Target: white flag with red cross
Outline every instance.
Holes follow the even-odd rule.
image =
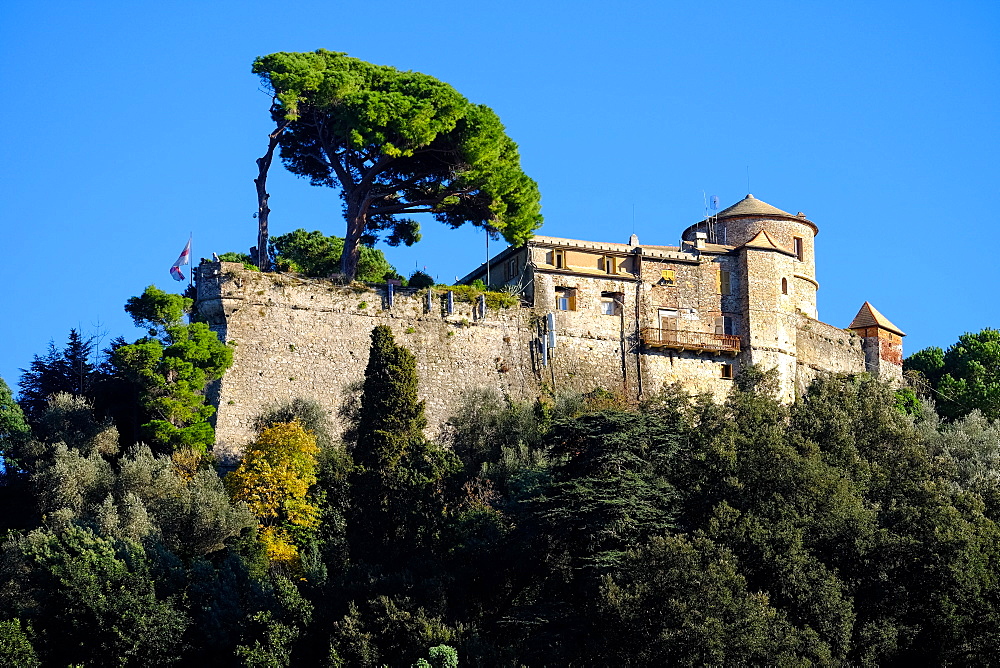
[[[184,249],[174,264],[170,268],[170,274],[176,281],[182,281],[186,278],[179,267],[190,264],[191,246],[191,239],[190,237]]]

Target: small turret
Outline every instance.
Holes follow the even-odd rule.
[[[848,328],[862,338],[862,345],[865,355],[866,371],[885,380],[901,380],[903,364],[902,338],[906,335],[866,300]]]

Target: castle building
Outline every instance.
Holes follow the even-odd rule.
[[[431,432],[439,431],[464,395],[488,388],[518,401],[531,401],[545,393],[611,390],[633,400],[646,398],[673,384],[722,399],[746,364],[778,369],[781,397],[790,402],[819,372],[870,373],[894,382],[901,378],[903,332],[866,301],[846,330],[817,320],[814,248],[818,227],[801,213],[792,215],[751,196],[683,231],[678,247],[641,244],[634,234],[627,244],[536,236],[524,246],[504,250],[461,280],[466,284],[481,280],[495,290],[517,293],[521,305],[494,309],[483,296],[470,302],[446,286],[417,292],[388,285],[344,286],[329,280],[250,271],[239,263],[205,262],[196,270],[197,312],[234,350],[234,365],[210,392],[216,408],[216,451],[223,459],[238,454],[253,437],[255,419],[277,403],[299,397],[315,399],[337,420],[356,399],[367,363],[370,333],[377,324],[391,327],[397,340],[414,353]]]
[[[536,236],[523,248],[510,247],[462,279],[463,284],[481,280],[492,288],[519,291],[540,311],[554,312],[553,330],[575,334],[599,327],[593,316],[632,334],[632,347],[642,351],[647,367],[671,367],[661,373],[718,393],[720,383],[710,382],[708,374],[724,382],[733,379],[742,365],[754,364],[779,370],[781,396],[790,401],[818,371],[851,372],[866,371],[889,380],[901,378],[903,333],[866,301],[847,331],[819,322],[817,312],[818,283],[815,277],[815,239],[819,228],[801,212],[793,215],[749,195],[732,206],[683,230],[679,246],[644,245],[634,236],[625,244]],[[714,369],[704,363],[713,360]]]

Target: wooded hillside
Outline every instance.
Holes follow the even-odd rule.
[[[413,357],[381,326],[373,331],[371,360],[356,404],[344,408],[357,424],[344,443],[331,439],[324,414],[306,400],[277,406],[258,421],[259,434],[238,468],[221,477],[209,453],[172,436],[151,448],[123,437],[127,411],[95,410],[86,393],[67,388],[24,417],[5,386],[0,386],[0,435],[8,468],[0,491],[6,535],[0,566],[0,661],[5,665],[436,665],[784,665],[987,664],[1000,631],[1000,426],[976,412],[943,424],[932,407],[866,376],[821,378],[791,407],[774,400],[771,373],[744,368],[724,405],[671,388],[640,406],[629,406],[610,393],[547,398],[522,406],[485,392],[456,405],[445,442],[427,440]],[[187,335],[168,323],[150,342],[169,350]]]

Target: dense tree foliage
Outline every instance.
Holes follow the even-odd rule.
[[[417,270],[411,274],[408,280],[408,287],[419,289],[421,289],[433,286],[435,283],[434,279],[428,274],[422,271]]]
[[[232,657],[240,640],[240,625],[247,616],[282,607],[247,569],[254,560],[254,550],[240,547],[256,525],[245,505],[232,503],[217,473],[197,452],[155,456],[144,446],[120,452],[115,426],[98,418],[83,397],[62,393],[53,396],[30,436],[20,446],[17,454],[32,491],[27,501],[35,505],[34,526],[8,535],[0,557],[0,610],[4,616],[0,653],[10,665],[31,665],[33,655],[44,665],[167,665],[187,662],[194,657]]]
[[[272,264],[281,270],[298,272],[313,277],[325,277],[341,272],[341,260],[344,247],[344,239],[336,236],[326,236],[318,231],[308,232],[302,228],[286,234],[272,237],[270,241],[270,252]],[[359,255],[354,279],[359,281],[380,282],[397,275],[395,268],[386,259],[382,251],[362,245],[359,250]]]
[[[28,435],[30,430],[22,409],[19,404],[15,401],[11,390],[5,381],[0,377],[0,455],[6,456],[10,449],[19,441]]]
[[[993,329],[985,329],[975,334],[969,333],[961,335],[956,343],[944,351],[936,347],[926,348],[908,357],[904,363],[904,368],[912,374],[916,373],[917,387],[937,403],[938,411],[944,418],[958,418],[977,410],[991,419],[1000,419],[1000,331]]]
[[[353,500],[351,530],[353,556],[377,562],[409,559],[433,550],[443,525],[447,501],[443,493],[446,477],[458,467],[458,460],[452,453],[427,439],[423,432],[426,425],[423,402],[418,397],[416,361],[411,352],[396,344],[390,328],[381,324],[372,330],[372,341],[362,394],[356,441],[351,451],[354,464],[351,481]]]
[[[75,329],[71,329],[66,346],[59,350],[51,340],[44,356],[35,355],[27,370],[23,370],[19,385],[20,391],[20,404],[27,415],[32,419],[44,412],[50,396],[60,392],[92,397],[97,380],[97,365],[93,362],[94,338],[85,337]]]
[[[316,184],[339,188],[347,225],[340,271],[350,279],[355,277],[360,259],[360,245],[372,245],[382,233],[390,245],[418,241],[418,225],[409,215],[427,212],[454,228],[468,222],[496,230],[512,243],[523,243],[541,223],[538,186],[522,172],[516,144],[507,136],[497,115],[485,106],[472,104],[448,85],[426,75],[368,63],[339,53],[320,50],[309,53],[275,53],[255,59],[253,69],[273,93],[272,116],[277,125],[271,141],[277,141],[285,167]]]
[[[294,572],[300,567],[299,549],[319,523],[319,507],[309,496],[310,489],[316,482],[316,456],[319,452],[315,437],[296,422],[276,424],[264,430],[255,442],[248,447],[238,468],[225,479],[234,500],[245,502],[260,523],[260,536],[269,560]]]
[[[901,406],[899,392],[867,375],[821,377],[791,406],[776,400],[775,373],[745,367],[722,404],[672,386],[637,407],[606,391],[519,404],[490,392],[476,392],[456,407],[440,441],[428,440],[414,357],[382,326],[374,328],[365,380],[348,415],[354,426],[340,440],[322,407],[300,399],[271,407],[255,423],[258,434],[224,484],[210,458],[194,448],[157,451],[119,442],[116,424],[79,395],[57,392],[27,429],[0,392],[0,414],[16,435],[10,449],[30,512],[9,526],[0,559],[0,660],[12,665],[259,665],[408,666],[503,665],[989,665],[1000,626],[1000,423],[979,411],[943,421],[928,403]],[[133,305],[160,338],[167,327],[147,317],[185,304],[154,295]]]
[[[116,371],[141,389],[141,402],[148,418],[142,425],[143,441],[162,449],[196,448],[203,451],[214,442],[214,431],[208,421],[215,409],[205,401],[204,392],[208,382],[219,378],[232,363],[232,352],[204,322],[184,324],[182,318],[191,309],[192,299],[164,292],[150,285],[140,297],[131,297],[125,307],[138,327],[148,328],[149,336],[127,345],[122,345],[114,349],[112,359]]]

